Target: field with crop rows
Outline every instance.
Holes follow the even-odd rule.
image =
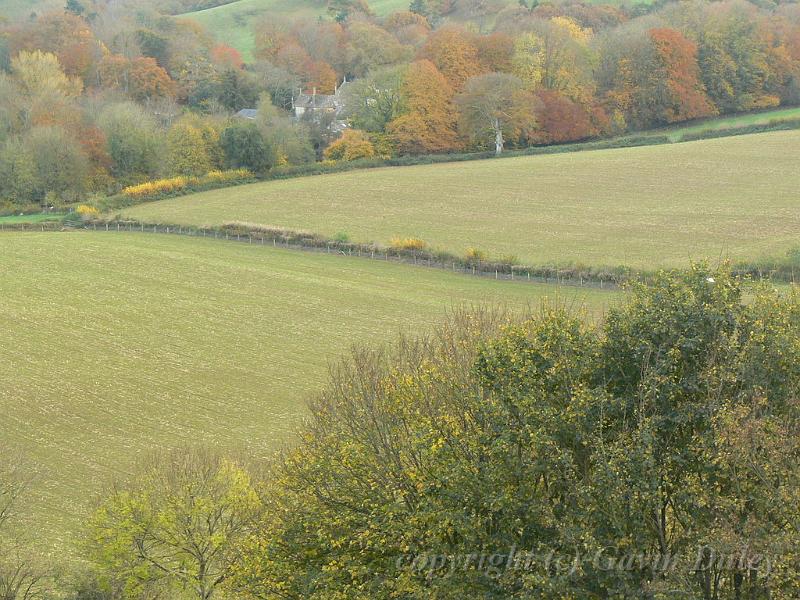
[[[353,343],[381,344],[400,331],[419,332],[442,318],[451,307],[488,302],[521,308],[547,297],[600,310],[615,298],[608,292],[481,279],[430,269],[362,259],[258,247],[230,242],[138,233],[4,233],[0,234],[0,382],[0,438],[14,450],[21,450],[37,467],[37,477],[26,503],[26,522],[48,547],[67,548],[75,539],[92,498],[111,478],[129,472],[142,454],[156,448],[206,441],[225,448],[246,446],[260,456],[291,440],[291,434],[304,412],[304,399],[325,381],[327,363],[345,354]]]

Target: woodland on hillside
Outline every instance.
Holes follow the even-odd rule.
[[[489,15],[481,3],[413,1],[408,9],[379,19],[365,1],[331,1],[325,18],[288,20],[273,16],[254,22],[255,60],[246,65],[238,51],[217,42],[193,20],[159,13],[155,4],[70,0],[65,8],[0,25],[0,202],[6,210],[70,203],[90,195],[114,193],[122,187],[169,176],[202,176],[210,171],[239,168],[262,174],[277,166],[370,157],[453,152],[558,143],[612,135],[706,117],[800,103],[800,8],[795,4],[758,5],[740,0],[683,2],[628,8],[577,2],[518,4]],[[309,110],[300,118],[291,108],[301,94],[329,95],[337,91],[342,100],[338,111]],[[255,120],[231,118],[242,108],[259,108]]]

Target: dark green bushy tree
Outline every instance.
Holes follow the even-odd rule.
[[[255,173],[263,173],[275,164],[275,153],[267,144],[258,128],[254,123],[241,122],[232,124],[221,133],[220,143],[225,155],[227,166],[231,168],[245,168]]]

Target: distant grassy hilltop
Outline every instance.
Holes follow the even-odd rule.
[[[39,14],[50,10],[54,10],[63,7],[67,0],[3,0],[0,3],[0,17],[4,16],[10,19],[14,20],[22,18],[26,18],[33,13]]]
[[[743,260],[780,255],[799,244],[800,214],[797,209],[800,165],[796,151],[800,144],[800,131],[784,131],[676,144],[361,171],[255,184],[207,192],[141,205],[124,211],[126,216],[149,222],[215,226],[233,220],[311,231],[331,236],[344,231],[355,241],[387,243],[394,237],[419,237],[435,247],[461,255],[471,246],[497,257],[512,255],[525,265],[582,263],[591,266],[627,266],[646,270],[686,265],[691,258],[730,258]]]
[[[267,15],[284,17],[290,19],[321,16],[326,14],[325,3],[311,0],[238,0],[238,1],[209,9],[183,14],[180,18],[190,18],[200,23],[220,41],[233,47],[240,51],[246,60],[251,60],[254,47],[254,41],[252,27],[258,18]],[[382,16],[401,10],[408,10],[409,0],[372,0],[368,3],[375,13]]]

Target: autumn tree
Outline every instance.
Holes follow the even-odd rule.
[[[422,60],[411,64],[406,71],[400,90],[402,114],[387,124],[386,131],[390,136],[398,154],[420,154],[452,151],[460,146],[456,130],[455,107],[453,103],[454,93],[448,81],[430,61]]]
[[[366,22],[355,22],[348,27],[348,71],[357,77],[362,77],[375,70],[392,66],[411,58],[412,50],[403,46],[397,39],[385,30],[373,24]]]
[[[604,72],[600,79],[602,88],[610,84],[610,88],[603,92],[609,112],[620,114],[627,124],[640,128],[717,114],[716,108],[708,97],[701,79],[697,61],[697,46],[678,31],[671,29],[655,29],[627,38],[615,54],[609,53]]]
[[[558,91],[576,101],[588,104],[594,92],[592,73],[594,62],[594,54],[590,46],[592,31],[582,27],[569,18],[563,17],[555,17],[546,21],[539,22],[530,33],[519,38],[515,58],[516,73],[528,83],[530,89],[541,88]]]
[[[528,90],[533,91],[541,87],[543,78],[545,49],[543,40],[536,34],[532,32],[526,32],[518,37],[514,42],[514,48],[511,60],[511,70],[525,85]]]
[[[748,7],[727,6],[715,9],[723,12],[713,14],[697,34],[699,47],[696,51],[703,83],[712,101],[724,111],[748,110],[776,106],[780,101],[774,79],[775,74],[768,59],[769,52],[758,20]]]
[[[169,131],[167,137],[168,159],[171,172],[178,175],[203,175],[220,166],[215,159],[219,145],[219,137],[213,129],[203,125],[195,120],[188,120],[176,122]]]
[[[74,118],[75,102],[82,92],[82,83],[78,79],[68,77],[63,71],[57,57],[53,54],[36,50],[31,52],[22,51],[11,62],[11,69],[19,85],[19,89],[24,99],[23,118],[26,126],[61,124]]]
[[[409,11],[400,11],[391,14],[383,23],[383,27],[397,38],[402,43],[410,44],[416,46],[421,45],[430,33],[430,25],[427,19],[422,15]]]
[[[539,129],[536,136],[539,141],[546,143],[561,143],[581,140],[598,135],[600,132],[593,121],[591,112],[582,105],[568,98],[559,92],[551,90],[542,90],[535,94],[540,103],[540,109],[538,113],[538,121]]]
[[[155,59],[150,57],[141,57],[131,61],[130,69],[127,75],[128,79],[128,91],[132,98],[139,101],[173,97],[177,91],[174,82],[166,71],[158,65]]]
[[[24,51],[28,52],[39,51],[56,55],[63,70],[67,76],[87,80],[100,50],[100,46],[92,30],[86,20],[68,11],[47,13],[11,33],[10,44],[14,54]]]
[[[457,92],[461,90],[468,79],[482,73],[483,69],[478,49],[473,41],[472,36],[463,30],[455,27],[444,27],[431,34],[427,41],[420,51],[419,56],[431,61],[444,76],[452,88]]]
[[[697,46],[674,29],[653,29],[648,32],[655,51],[657,70],[649,76],[657,81],[653,87],[647,87],[644,91],[659,108],[659,113],[656,117],[657,121],[669,123],[714,115],[718,112],[707,96],[704,85],[700,79],[700,71],[697,61]]]
[[[492,138],[498,157],[502,152],[508,138],[516,138],[531,131],[536,124],[535,105],[536,101],[532,94],[526,90],[523,81],[511,74],[491,73],[473,78],[467,82],[463,92],[456,99],[459,115],[459,126],[463,134],[476,144],[485,145]]]
[[[508,34],[501,32],[496,32],[486,35],[478,36],[475,40],[475,44],[478,50],[478,55],[481,62],[482,71],[487,72],[510,72],[512,69],[512,59],[514,52],[514,38]]]
[[[237,545],[248,536],[260,512],[261,504],[250,475],[241,463],[208,450],[192,448],[158,455],[146,462],[132,482],[117,483],[91,519],[91,556],[109,586],[130,595],[158,586],[170,596],[186,589],[198,600],[207,600],[220,595],[220,590],[233,574],[237,559]]]

